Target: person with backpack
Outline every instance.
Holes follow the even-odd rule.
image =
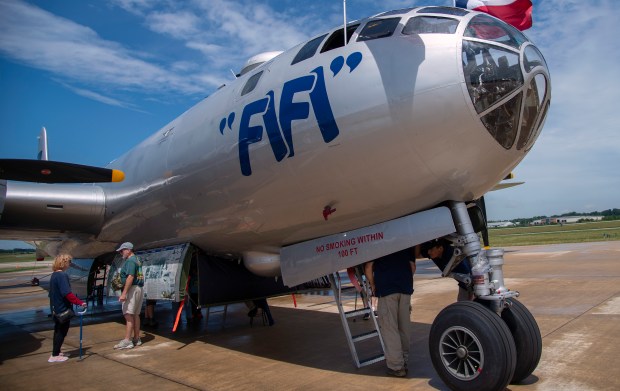
[[[117,250],[126,261],[121,268],[120,275],[121,281],[123,288],[119,300],[122,304],[122,310],[126,323],[126,330],[124,339],[114,346],[115,349],[129,349],[143,344],[140,338],[140,315],[143,298],[143,293],[144,277],[142,271],[141,263],[137,256],[133,253],[133,244],[129,242],[124,242]]]

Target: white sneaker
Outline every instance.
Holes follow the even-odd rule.
[[[131,340],[122,339],[118,344],[114,346],[114,349],[130,349],[134,347],[134,346]]]
[[[55,362],[63,362],[68,360],[68,357],[59,355],[57,356],[50,356],[48,360],[48,362],[52,363]]]
[[[142,344],[142,342],[140,338],[132,340],[132,342],[134,346],[141,346]]]

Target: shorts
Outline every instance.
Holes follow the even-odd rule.
[[[123,302],[122,307],[122,311],[123,315],[127,314],[138,315],[140,314],[143,300],[143,291],[142,287],[133,284],[130,288],[127,294],[127,299]]]

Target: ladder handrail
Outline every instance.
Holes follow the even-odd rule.
[[[367,282],[361,276],[359,266],[355,268],[355,276],[360,283],[362,291],[360,293],[362,301],[366,303],[366,307],[361,310],[357,310],[357,296],[358,292],[356,290],[356,309],[345,313],[342,301],[342,282],[338,272],[328,275],[334,294],[335,300],[353,360],[357,368],[377,362],[381,361],[385,359],[384,354],[364,360],[360,360],[354,343],[374,337],[378,337],[380,342],[382,352],[385,352],[385,347],[377,321],[372,309],[370,295],[369,296],[370,289]],[[361,314],[369,314],[372,319],[372,323],[374,330],[353,337],[347,318],[350,316],[356,316]]]
[[[385,347],[381,332],[379,326],[377,322],[377,318],[374,314],[374,311],[372,309],[372,291],[367,279],[363,278],[361,271],[359,266],[355,268],[356,276],[361,283],[362,293],[362,299],[366,304],[367,308],[371,309],[371,318],[374,323],[374,328],[378,331],[378,335],[381,346],[382,351],[385,352]]]

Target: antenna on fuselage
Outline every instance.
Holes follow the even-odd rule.
[[[346,6],[346,0],[343,0],[343,17],[344,23],[343,30],[344,42],[344,46],[346,46],[347,42],[347,25]]]
[[[231,68],[230,70],[234,77],[236,79],[238,76]]]

